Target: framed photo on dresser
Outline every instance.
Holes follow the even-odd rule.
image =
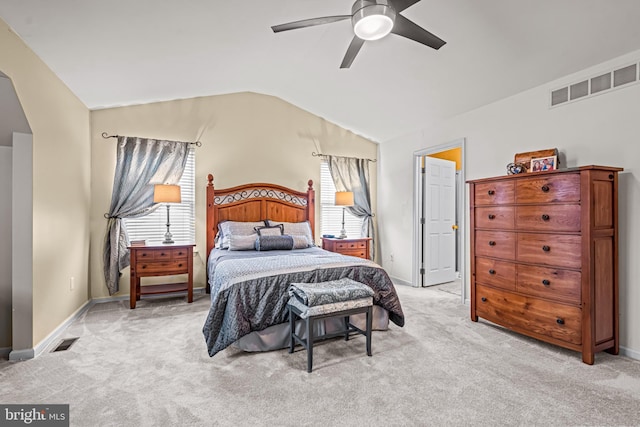
[[[557,156],[555,155],[553,156],[544,157],[536,158],[532,158],[531,161],[530,168],[529,172],[535,172],[557,170]]]

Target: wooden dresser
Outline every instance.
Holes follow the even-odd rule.
[[[368,237],[364,238],[347,238],[343,239],[333,238],[328,238],[322,237],[322,248],[329,251],[340,253],[346,255],[369,259],[371,238]]]
[[[471,236],[471,320],[476,321],[480,317],[526,335],[582,353],[582,361],[593,365],[595,352],[602,351],[618,354],[618,251],[617,188],[619,167],[584,166],[565,170],[522,174],[469,181]]]
[[[194,244],[186,243],[166,244],[159,243],[140,246],[129,246],[131,263],[130,270],[130,308],[134,309],[138,300],[144,295],[180,292],[187,292],[187,303],[193,302],[193,252]],[[187,281],[182,283],[175,283],[148,285],[141,286],[140,279],[144,277],[174,275],[187,274]]]

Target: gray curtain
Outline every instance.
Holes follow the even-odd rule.
[[[347,208],[351,214],[363,219],[362,232],[363,236],[372,238],[371,245],[371,258],[374,259],[375,255],[375,235],[371,205],[370,189],[369,166],[370,160],[346,157],[332,156],[326,156],[330,173],[334,182],[337,191],[349,191],[354,193],[354,206]]]
[[[153,202],[153,184],[177,184],[184,170],[188,155],[189,143],[119,136],[117,144],[117,159],[110,210],[105,216],[108,220],[103,252],[104,270],[106,285],[111,295],[119,291],[119,279],[121,270],[130,265],[128,246],[128,238],[122,219],[141,217],[154,211],[157,207]]]

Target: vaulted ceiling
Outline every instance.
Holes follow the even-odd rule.
[[[381,142],[506,97],[640,48],[640,0],[421,0],[401,14],[448,42],[438,51],[393,34],[381,40],[366,43],[349,69],[338,68],[353,36],[350,20],[274,34],[269,27],[286,22],[321,16],[350,14],[353,0],[160,0],[0,0],[0,16],[91,110],[101,108],[183,98],[249,91],[276,96],[374,141]]]

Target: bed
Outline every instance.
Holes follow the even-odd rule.
[[[231,345],[247,351],[264,351],[288,347],[289,327],[286,306],[289,297],[287,290],[290,283],[309,283],[349,278],[368,285],[374,290],[374,330],[387,329],[389,321],[402,327],[404,323],[404,315],[393,284],[384,270],[372,261],[326,251],[314,246],[314,233],[315,192],[310,179],[306,193],[273,184],[253,183],[226,189],[214,189],[213,175],[209,174],[207,187],[207,264],[207,293],[211,293],[211,304],[203,329],[209,355],[213,356]],[[341,327],[340,321],[319,323],[315,333],[319,335]],[[296,247],[284,249],[277,246],[286,240]],[[269,237],[272,233],[282,237]]]

